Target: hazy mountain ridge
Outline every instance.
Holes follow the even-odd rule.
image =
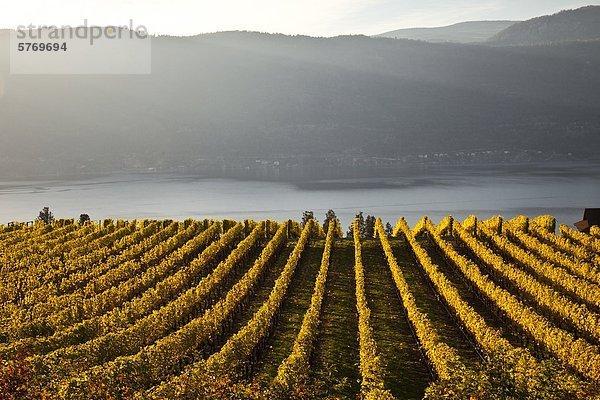
[[[555,14],[547,16],[542,16],[515,24],[500,32],[490,39],[490,43],[501,45],[531,45],[557,42],[591,40],[600,39],[600,6],[588,6],[573,10],[565,10]]]
[[[422,28],[410,28],[391,31],[376,35],[376,37],[383,37],[399,39],[406,39],[419,40],[437,43],[451,42],[458,43],[478,43],[486,41],[495,35],[518,21],[468,21],[442,27]]]
[[[61,171],[108,168],[125,170],[142,166],[191,165],[199,158],[232,157],[272,157],[303,154],[317,157],[332,154],[357,154],[394,157],[408,154],[476,149],[533,149],[560,153],[593,154],[600,142],[600,43],[577,43],[533,47],[529,49],[451,44],[439,44],[358,36],[319,38],[240,32],[230,32],[181,38],[169,37],[152,39],[153,74],[145,76],[9,76],[7,66],[0,73],[5,92],[0,98],[0,173],[36,174],[52,165]],[[0,65],[8,66],[7,38],[3,38]]]

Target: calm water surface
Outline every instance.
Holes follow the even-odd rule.
[[[580,219],[584,207],[600,207],[600,167],[593,165],[547,165],[534,167],[437,169],[390,178],[320,182],[297,184],[273,182],[239,181],[163,175],[118,175],[75,181],[40,181],[0,182],[0,222],[32,220],[43,206],[49,206],[57,217],[77,217],[82,213],[88,213],[93,219],[116,218],[162,218],[179,219],[191,218],[275,219],[300,218],[303,210],[313,210],[318,219],[322,219],[325,212],[332,207],[347,227],[355,213],[362,211],[392,222],[403,216],[412,224],[426,214],[436,221],[449,214],[461,219],[473,213],[482,218],[500,214],[507,218],[522,214],[533,216],[548,213],[556,216],[560,223],[571,224]]]

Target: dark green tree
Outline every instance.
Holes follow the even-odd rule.
[[[362,211],[357,214],[356,214],[355,218],[358,218],[359,222],[358,221],[359,231],[360,237],[363,238],[365,237],[365,231],[366,225],[365,220]],[[353,236],[353,228],[354,220],[353,220],[350,225],[347,233],[347,237],[352,238]]]
[[[87,214],[81,214],[79,218],[79,225],[83,225],[91,221],[91,219],[89,215]]]
[[[393,229],[392,225],[388,222],[387,222],[385,227],[385,231],[388,236],[392,236],[393,234]]]
[[[45,223],[45,224],[49,224],[53,222],[54,221],[54,217],[52,212],[50,211],[49,207],[44,207],[40,212],[37,218],[38,221],[41,221]]]
[[[312,211],[305,211],[303,212],[302,221],[302,227],[303,227],[307,224],[309,220],[313,220],[314,218],[314,212]]]
[[[323,229],[326,234],[327,234],[329,226],[330,221],[337,221],[338,225],[339,224],[339,220],[333,210],[328,210],[326,214],[325,215],[325,219],[323,223]]]
[[[375,232],[375,225],[376,219],[374,216],[368,215],[365,220],[364,231],[364,237],[369,238],[374,238]]]

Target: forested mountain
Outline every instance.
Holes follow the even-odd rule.
[[[539,17],[512,25],[499,33],[490,39],[490,43],[502,45],[524,45],[543,44],[556,42],[600,39],[600,6],[589,6],[573,10],[565,10],[553,15]]]
[[[276,157],[280,155],[307,155],[352,154],[388,156],[460,150],[530,149],[589,156],[600,146],[600,42],[584,42],[525,48],[431,43],[359,36],[320,38],[240,32],[217,33],[188,37],[157,37],[152,40],[152,73],[148,75],[77,75],[10,75],[8,68],[8,39],[5,31],[0,42],[0,173],[5,176],[38,174],[54,168],[58,171],[121,169],[159,164],[186,165],[199,158],[230,157]]]
[[[401,39],[410,39],[441,43],[445,42],[466,43],[472,43],[483,42],[517,22],[515,21],[471,21],[454,24],[449,26],[428,28],[413,28],[401,29],[383,33],[376,37],[383,37]]]

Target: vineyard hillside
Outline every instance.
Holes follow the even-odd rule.
[[[379,218],[368,228],[357,218],[346,235],[335,218],[322,225],[316,220],[293,221],[173,220],[89,221],[57,220],[50,223],[12,223],[0,227],[0,399],[535,399],[600,399],[600,237],[594,229],[589,235],[558,224],[552,216],[455,220],[450,216],[436,223],[425,216],[412,228],[402,217],[386,228]]]

